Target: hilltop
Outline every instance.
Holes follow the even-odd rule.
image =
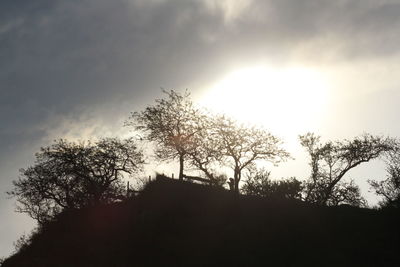
[[[17,266],[269,266],[399,266],[398,250],[400,217],[397,211],[364,209],[347,206],[331,207],[323,207],[307,204],[297,200],[273,199],[245,196],[236,196],[225,189],[160,178],[148,184],[138,196],[122,202],[83,209],[63,212],[53,221],[42,227],[32,238],[31,242],[3,263],[4,267]]]

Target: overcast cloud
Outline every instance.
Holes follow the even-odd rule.
[[[343,85],[354,76],[359,78],[354,88],[362,88],[362,80],[367,79],[365,90],[387,90],[379,93],[382,107],[387,107],[392,115],[382,122],[381,117],[388,115],[382,111],[372,114],[384,133],[398,133],[398,129],[388,127],[395,122],[396,107],[399,96],[397,87],[399,74],[400,14],[400,1],[348,0],[281,0],[277,1],[223,0],[191,0],[72,0],[68,1],[46,0],[25,1],[21,0],[3,0],[0,4],[0,188],[4,191],[11,189],[11,181],[17,177],[19,168],[27,166],[33,159],[33,154],[40,146],[47,145],[52,139],[61,137],[84,138],[118,133],[130,111],[141,108],[160,95],[160,87],[180,89],[190,88],[194,96],[228,71],[238,66],[264,62],[277,65],[300,63],[318,67],[337,75],[341,68],[351,71],[341,76]],[[30,221],[23,217],[14,215],[11,201],[3,194],[0,206],[1,229],[0,255],[7,255],[12,249],[12,243],[24,230],[23,226]],[[336,121],[347,115],[344,110],[329,118]],[[365,105],[377,105],[368,98]]]

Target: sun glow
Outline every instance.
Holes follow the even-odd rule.
[[[261,124],[278,134],[283,135],[301,134],[305,131],[311,131],[316,129],[320,120],[325,112],[328,98],[328,88],[327,83],[321,74],[313,70],[305,68],[293,68],[279,69],[263,67],[256,67],[242,69],[232,72],[216,83],[204,94],[201,100],[202,104],[214,111],[226,114],[232,116],[241,121],[256,124]]]

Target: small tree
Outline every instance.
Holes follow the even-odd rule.
[[[390,154],[387,163],[387,178],[382,181],[369,181],[371,186],[378,196],[383,197],[383,200],[379,203],[381,207],[389,207],[400,208],[400,158],[399,149],[397,148],[395,152]]]
[[[80,208],[85,206],[111,202],[123,197],[124,186],[122,180],[124,173],[129,175],[141,169],[143,162],[143,156],[131,138],[123,141],[113,138],[107,138],[94,143],[77,143],[59,140],[50,146],[41,148],[40,152],[36,154],[36,161],[33,166],[20,170],[21,176],[18,180],[14,181],[14,189],[7,194],[17,198],[17,211],[25,212],[40,223],[50,220],[64,209]]]
[[[270,172],[263,169],[252,172],[248,175],[244,185],[243,184],[242,190],[245,194],[250,195],[255,195],[265,197],[274,197],[292,199],[302,199],[302,191],[303,187],[300,181],[293,177],[287,179],[275,180],[270,180]]]
[[[305,186],[305,199],[306,201],[323,205],[338,205],[341,203],[345,203],[353,205],[361,205],[365,203],[364,199],[360,195],[360,191],[357,185],[352,181],[347,183],[342,181],[347,172],[361,164],[377,158],[384,153],[393,150],[393,140],[389,138],[383,138],[365,134],[352,140],[348,140],[332,142],[328,142],[324,144],[320,144],[320,137],[310,133],[300,136],[301,145],[306,149],[309,154],[310,158],[311,175]]]
[[[215,144],[215,148],[223,157],[233,170],[233,189],[238,195],[239,191],[239,183],[241,179],[243,171],[254,167],[257,161],[268,161],[276,164],[290,156],[284,149],[280,147],[281,141],[277,138],[263,129],[254,127],[248,127],[238,124],[231,119],[225,116],[219,116],[215,118],[213,126],[212,135],[217,141]]]
[[[193,136],[201,130],[199,122],[203,116],[199,110],[195,108],[188,92],[180,94],[172,90],[168,91],[162,90],[166,97],[162,99],[157,99],[155,105],[146,107],[144,111],[140,112],[133,112],[128,120],[126,124],[146,133],[146,139],[151,142],[155,143],[156,147],[156,156],[162,160],[171,160],[178,159],[179,163],[179,179],[182,180],[184,173],[184,164],[186,159],[188,159],[188,153],[193,147]]]

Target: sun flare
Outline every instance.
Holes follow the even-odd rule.
[[[321,74],[313,70],[305,68],[293,68],[279,69],[263,67],[255,67],[251,68],[245,68],[232,72],[210,87],[201,99],[202,104],[211,110],[232,116],[241,121],[250,123],[261,124],[277,133],[284,135],[298,134],[305,130],[312,130],[318,127],[318,123],[322,118],[328,98],[328,88],[326,82]]]

